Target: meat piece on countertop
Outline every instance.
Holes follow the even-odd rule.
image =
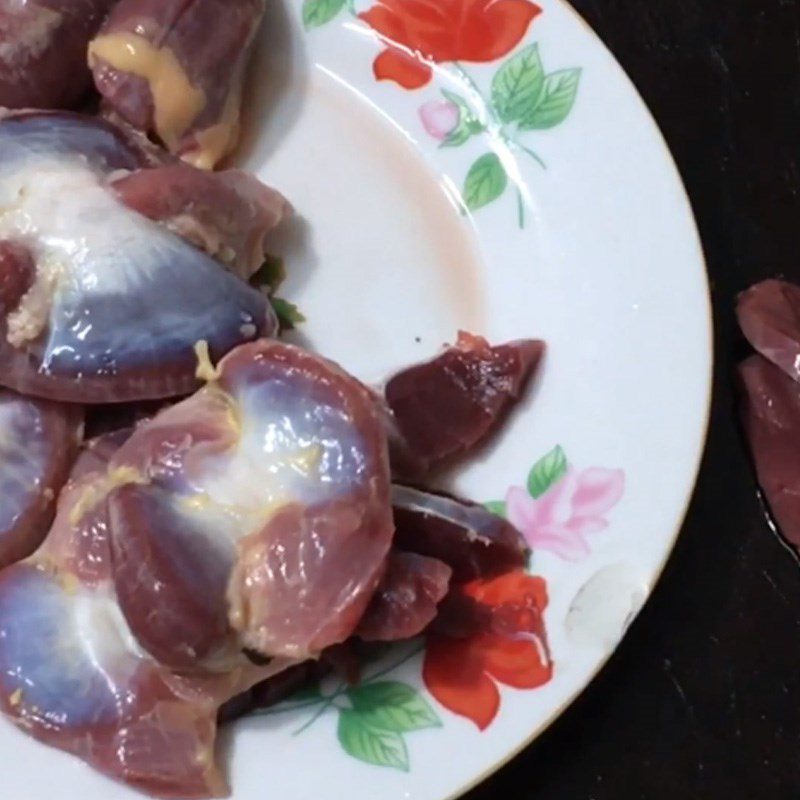
[[[252,48],[265,8],[265,0],[119,0],[98,35],[89,45],[89,58],[97,88],[110,108],[134,126],[157,137],[169,150],[195,166],[211,169],[232,151],[238,143],[243,85]]]
[[[450,464],[471,454],[495,432],[522,396],[544,353],[545,345],[542,341],[522,340],[492,347],[484,338],[461,332],[455,345],[430,361],[401,371],[388,381],[385,388],[386,401],[393,415],[396,432],[392,462],[397,473],[410,478]]]
[[[754,355],[744,361],[739,370],[745,393],[742,408],[743,423],[755,463],[759,483],[781,532],[794,547],[800,550],[800,384],[788,376],[786,372],[761,355]]]
[[[116,0],[0,0],[0,106],[7,108],[69,109],[77,106],[90,88],[93,79],[86,61],[87,46]]]
[[[395,546],[404,551],[423,555],[440,560],[453,570],[452,580],[457,584],[479,578],[486,578],[524,567],[528,556],[527,544],[521,534],[504,518],[492,513],[481,505],[442,494],[436,494],[401,485],[393,485],[392,498],[396,528]]]
[[[194,246],[118,201],[108,183],[112,178],[150,164],[150,155],[109,123],[68,113],[22,113],[0,119],[0,202],[7,210],[0,220],[0,263],[3,272],[2,293],[11,300],[3,305],[0,323],[0,383],[23,393],[69,402],[102,403],[155,399],[186,394],[197,389],[195,344],[206,339],[213,357],[220,358],[238,344],[277,332],[277,320],[267,298]]]
[[[737,303],[737,315],[740,327],[752,346],[763,356],[778,366],[795,381],[800,381],[800,287],[781,280],[769,279],[756,284],[740,294]]]

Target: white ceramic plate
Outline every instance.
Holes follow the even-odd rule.
[[[604,663],[651,589],[676,538],[694,482],[707,422],[711,367],[709,306],[703,259],[688,202],[664,142],[638,95],[610,54],[568,6],[558,0],[541,0],[541,10],[526,0],[385,0],[381,10],[362,0],[306,0],[305,5],[272,3],[253,83],[243,162],[291,198],[299,217],[273,246],[285,257],[291,275],[284,291],[309,318],[300,336],[368,381],[399,366],[431,355],[461,327],[499,341],[519,337],[544,337],[550,348],[537,388],[494,447],[452,480],[458,492],[482,501],[495,501],[524,532],[534,548],[531,572],[540,578],[499,590],[548,595],[544,633],[510,651],[476,643],[452,660],[473,671],[446,670],[447,645],[429,652],[424,685],[419,645],[390,653],[367,670],[364,687],[346,692],[333,684],[237,725],[229,734],[233,796],[239,800],[331,798],[441,800],[458,794],[506,761],[560,713]],[[48,800],[53,797],[120,800],[138,795],[100,777],[69,756],[43,748],[5,723],[0,728],[4,800]],[[427,52],[429,63],[414,61],[414,50]]]

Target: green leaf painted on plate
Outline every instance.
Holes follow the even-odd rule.
[[[496,153],[487,153],[476,160],[472,165],[466,177],[463,192],[464,203],[469,210],[476,210],[492,202],[502,194],[507,185],[507,175]]]
[[[478,120],[469,104],[459,95],[444,88],[441,93],[450,102],[457,106],[459,113],[459,123],[443,140],[440,147],[451,147],[460,146],[472,136],[485,130],[485,126]]]
[[[537,102],[519,122],[519,128],[525,130],[552,128],[565,120],[573,107],[577,93],[581,72],[579,68],[557,71],[546,76],[542,90]]]
[[[504,63],[494,76],[491,89],[491,101],[497,115],[503,123],[509,123],[518,121],[535,108],[545,83],[545,75],[537,44],[532,44],[522,50]]]
[[[402,735],[394,731],[373,727],[369,722],[366,716],[353,709],[342,709],[339,713],[337,736],[345,752],[359,760],[373,765],[389,767],[405,771],[409,769],[408,751]]]
[[[336,17],[341,10],[347,5],[346,0],[304,0],[302,8],[302,16],[303,24],[306,29],[313,29],[329,22]]]
[[[503,501],[489,501],[484,503],[484,507],[490,512],[499,516],[504,517],[506,516],[506,503]]]
[[[396,681],[382,681],[374,683],[368,683],[350,688],[347,693],[354,710],[369,727],[399,733],[405,733],[422,729],[441,726],[441,721],[429,704],[417,690],[407,684]]]
[[[567,470],[567,460],[562,447],[558,445],[533,465],[528,477],[527,486],[529,494],[534,498],[538,498],[545,494],[555,483],[563,477]]]
[[[305,317],[299,310],[296,305],[284,299],[276,297],[271,297],[270,301],[278,318],[280,329],[281,331],[294,330],[297,325],[306,321]]]

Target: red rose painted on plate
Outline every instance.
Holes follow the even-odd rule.
[[[428,83],[432,75],[430,64],[459,61],[474,62],[491,62],[507,54],[520,42],[532,21],[542,10],[529,0],[383,0],[358,16],[381,36],[387,46],[375,59],[373,69],[377,79],[394,81],[407,89],[417,89]]]
[[[496,717],[501,701],[498,683],[519,689],[533,689],[546,683],[552,678],[553,664],[549,653],[542,615],[547,604],[546,582],[541,578],[520,572],[509,573],[487,581],[475,581],[465,586],[463,591],[468,596],[491,609],[490,630],[462,639],[433,635],[428,638],[423,667],[423,680],[429,692],[439,703],[453,712],[470,719],[482,730],[486,729]]]
[[[428,100],[418,110],[423,129],[443,148],[456,148],[483,140],[489,149],[476,157],[467,171],[461,191],[462,207],[472,213],[496,201],[511,186],[516,189],[518,227],[525,227],[525,209],[530,203],[530,192],[516,164],[517,157],[527,157],[544,169],[545,161],[522,140],[525,135],[559,126],[569,116],[577,95],[581,71],[578,67],[546,71],[537,44],[525,36],[543,9],[529,0],[336,0],[303,0],[302,17],[306,29],[320,28],[345,13],[371,28],[381,49],[373,62],[373,74],[378,81],[391,81],[406,90],[416,90],[431,83],[434,65],[446,85],[438,87],[443,97]],[[505,59],[494,69],[488,92],[464,67],[465,63],[488,63]]]

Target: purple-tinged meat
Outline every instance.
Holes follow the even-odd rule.
[[[461,332],[456,344],[431,361],[402,371],[390,379],[385,388],[386,401],[393,414],[398,436],[392,461],[396,471],[405,474],[428,471],[451,463],[470,454],[498,429],[509,412],[520,399],[544,352],[544,345],[541,341],[525,340],[491,347],[485,339]]]
[[[742,413],[745,431],[750,444],[759,481],[780,530],[789,542],[800,550],[800,384],[788,377],[786,373],[762,356],[756,355],[747,359],[739,368],[745,392]]]
[[[756,284],[740,294],[737,305],[737,315],[741,329],[753,347],[763,356],[778,366],[795,381],[800,381],[800,288],[785,281],[770,279]]]
[[[7,390],[0,390],[0,569],[28,556],[39,546],[52,520],[57,496],[67,478],[81,438],[83,414],[79,408],[26,397]]]
[[[202,252],[159,225],[121,204],[107,183],[122,170],[131,172],[150,162],[148,155],[108,123],[68,114],[21,113],[0,119],[0,203],[6,210],[0,219],[0,266],[4,272],[3,294],[11,299],[0,317],[0,383],[23,393],[71,402],[102,403],[152,399],[187,394],[197,388],[195,344],[204,339],[217,359],[237,345],[275,332],[278,323],[267,299]]]
[[[103,496],[94,481],[106,478],[107,458],[120,437],[94,442],[79,459],[69,485],[61,497],[57,518],[44,546],[34,556],[0,573],[0,709],[24,732],[48,744],[74,754],[105,774],[158,797],[203,798],[227,795],[226,782],[214,759],[218,712],[223,704],[292,664],[278,658],[266,666],[254,666],[243,658],[227,672],[189,676],[173,673],[147,656],[136,642],[116,601]]]
[[[296,347],[265,340],[235,349],[215,370],[206,364],[208,385],[190,398],[166,410],[139,427],[110,463],[108,499],[117,591],[126,619],[141,645],[162,662],[183,670],[223,663],[243,648],[265,656],[312,657],[352,635],[383,573],[393,532],[387,448],[383,424],[369,391],[335,365]]]
[[[239,137],[243,83],[253,44],[265,7],[265,0],[119,0],[97,37],[90,44],[89,55],[96,86],[112,110],[137,128],[154,135],[171,151],[195,166],[210,169],[235,148]]]
[[[86,49],[90,40],[97,32],[105,16],[116,0],[0,0],[0,106],[8,108],[66,109],[76,107],[91,86],[91,73],[86,63]]]
[[[411,638],[421,633],[435,618],[438,604],[447,593],[452,570],[445,564],[437,559],[412,553],[392,552],[389,557],[386,571],[355,633],[364,641],[393,641]]]
[[[478,578],[486,578],[524,567],[529,552],[523,537],[508,521],[477,504],[443,495],[429,493],[410,487],[395,485],[391,491],[396,529],[394,542],[398,549],[431,557],[442,561],[453,570],[453,582],[462,583]]]
[[[290,214],[290,205],[278,192],[266,186],[253,176],[240,170],[228,170],[217,173],[206,172],[186,164],[173,164],[158,168],[141,170],[112,181],[113,188],[123,203],[143,215],[162,224],[223,263],[244,280],[248,280],[265,260],[265,235]]]

